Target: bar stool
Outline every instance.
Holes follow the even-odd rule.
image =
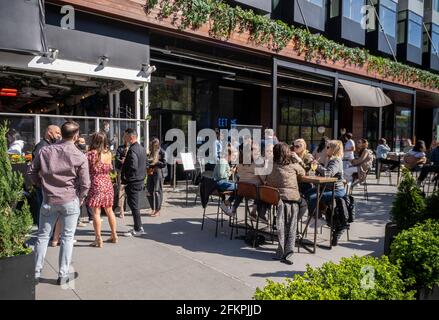
[[[261,204],[262,202],[271,206],[269,213],[268,224],[272,240],[274,243],[274,234],[273,221],[272,216],[275,216],[280,199],[280,194],[278,189],[273,187],[265,186],[259,186],[258,191],[258,198]],[[259,213],[257,216],[256,222],[255,237],[254,241],[253,246],[255,246],[255,242],[259,231]]]
[[[231,195],[235,192],[233,191],[220,191],[216,189],[212,192],[211,196],[215,196],[218,197],[217,209],[216,218],[216,226],[215,237],[219,236],[218,235],[218,227],[219,223],[220,207],[221,201],[224,201],[225,197]],[[203,212],[203,216],[201,230],[203,230],[205,218],[207,216],[206,213],[207,204]],[[223,227],[224,218],[223,217],[223,213],[221,210],[221,226]]]
[[[250,210],[248,204],[248,200],[255,200],[256,204],[258,201],[258,185],[246,182],[241,182],[237,181],[237,197],[243,197],[245,204],[245,217],[244,221],[245,225],[245,233],[247,236],[247,220]],[[238,219],[236,213],[230,220],[230,224],[231,230],[230,239],[232,239],[234,230],[236,227],[236,234],[238,231]]]

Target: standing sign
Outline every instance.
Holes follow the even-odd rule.
[[[188,171],[195,170],[194,162],[193,158],[192,153],[180,153],[184,170],[184,171]]]
[[[186,207],[188,204],[188,194],[189,190],[188,183],[188,172],[190,171],[194,172],[195,171],[194,160],[192,153],[180,153],[183,166],[183,170],[185,171],[186,175]]]

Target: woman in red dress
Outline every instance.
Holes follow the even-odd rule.
[[[97,132],[92,135],[91,139],[90,150],[87,154],[91,184],[86,203],[93,210],[93,224],[95,232],[95,241],[90,245],[96,247],[103,247],[103,242],[101,236],[101,220],[100,218],[101,208],[104,208],[111,228],[111,237],[107,242],[117,243],[118,238],[116,231],[116,220],[115,215],[112,209],[114,198],[114,191],[110,176],[110,172],[112,171],[112,155],[108,147],[108,143],[106,134],[102,132]]]

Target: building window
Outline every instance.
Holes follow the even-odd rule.
[[[340,6],[340,0],[330,0],[330,18],[338,17],[339,16]]]
[[[320,7],[323,7],[323,0],[306,0],[309,2]]]
[[[408,26],[407,43],[418,48],[421,48],[422,42],[422,17],[412,13],[409,13]]]
[[[184,75],[167,73],[153,73],[150,86],[150,93],[151,109],[162,109],[182,111],[193,111],[193,105],[192,77]]]
[[[431,51],[433,55],[439,55],[439,26],[432,24],[431,27],[432,27],[431,38],[432,42],[431,47],[432,45]]]
[[[360,23],[363,17],[361,10],[364,5],[364,0],[343,0],[343,15],[344,17],[354,21]]]
[[[290,144],[292,144],[295,139],[302,138],[306,141],[310,150],[317,146],[323,135],[332,136],[331,119],[331,105],[329,102],[325,101],[301,98],[290,96],[284,92],[280,94],[280,120],[278,136],[280,140]]]
[[[396,35],[396,28],[395,26],[397,22],[396,14],[397,4],[394,2],[390,0],[382,0],[380,4],[380,19],[384,32],[385,33],[389,36],[393,37],[393,39]]]
[[[434,11],[439,12],[439,0],[433,0],[433,8],[432,8]]]

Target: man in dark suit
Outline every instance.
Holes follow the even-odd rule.
[[[139,206],[139,196],[144,186],[144,182],[146,175],[146,168],[147,160],[146,149],[139,144],[137,134],[135,130],[128,128],[125,132],[128,143],[129,142],[130,146],[122,166],[121,175],[122,184],[126,185],[125,189],[128,205],[130,208],[133,216],[134,224],[134,228],[127,232],[124,236],[139,236],[145,233],[142,225]]]

